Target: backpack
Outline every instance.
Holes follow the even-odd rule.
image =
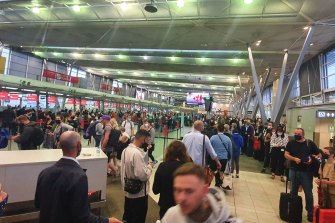
[[[118,150],[120,145],[119,140],[121,133],[122,132],[118,130],[114,128],[114,129],[111,130],[107,144],[109,146],[106,148],[113,148],[115,152],[116,151]]]
[[[96,121],[92,123],[89,125],[89,126],[86,131],[87,132],[86,136],[87,134],[87,137],[96,136],[96,125],[100,122]]]
[[[6,148],[8,144],[9,135],[9,131],[7,129],[3,128],[1,128],[0,131],[0,149]]]
[[[43,143],[44,139],[44,135],[43,131],[40,127],[36,126],[32,127],[34,128],[34,133],[32,138],[33,138],[32,140],[35,146],[39,146]]]

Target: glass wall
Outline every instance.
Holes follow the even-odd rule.
[[[322,80],[323,85],[323,89],[326,89],[335,88],[335,49],[331,51],[330,51],[324,55],[323,73]]]

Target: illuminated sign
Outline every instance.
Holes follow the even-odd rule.
[[[318,110],[316,114],[316,117],[319,118],[331,118],[335,119],[335,110]]]

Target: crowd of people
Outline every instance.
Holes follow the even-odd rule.
[[[239,162],[241,154],[264,163],[261,173],[266,173],[269,166],[272,180],[279,176],[281,181],[290,180],[291,194],[297,195],[300,185],[305,193],[307,220],[313,221],[313,177],[319,174],[323,176],[316,183],[322,182],[331,186],[335,184],[334,159],[335,149],[331,147],[320,150],[313,141],[305,138],[304,130],[300,128],[295,129],[293,139],[289,139],[285,125],[273,126],[273,122],[262,123],[260,119],[255,120],[226,117],[215,115],[207,119],[206,115],[192,115],[191,118],[185,118],[185,123],[193,122],[192,131],[184,135],[181,141],[174,141],[167,146],[163,161],[156,170],[152,189],[155,194],[160,194],[159,205],[161,222],[240,222],[241,220],[232,217],[225,202],[223,191],[233,189],[223,185],[225,178],[224,172],[228,172],[232,177],[239,178]],[[41,142],[45,148],[59,148],[63,150],[63,158],[54,165],[40,173],[37,185],[35,204],[41,211],[41,222],[121,222],[115,218],[105,219],[90,213],[87,198],[87,178],[76,159],[81,150],[81,142],[79,132],[89,141],[94,139],[94,145],[100,148],[108,156],[107,173],[120,177],[122,187],[125,192],[123,222],[130,223],[145,223],[148,208],[149,180],[157,161],[154,156],[156,130],[160,131],[159,115],[167,121],[174,117],[180,121],[177,114],[140,114],[127,112],[123,114],[112,112],[104,115],[98,111],[83,111],[79,113],[64,110],[56,114],[45,111],[32,116],[33,111],[17,115],[13,109],[8,107],[1,126],[15,130],[14,124],[4,120],[7,116],[14,122],[18,122],[19,134],[12,134],[11,139],[20,144],[20,149],[36,149]],[[208,166],[215,172],[215,188],[208,187],[208,175],[203,169]],[[38,131],[38,119],[32,120],[34,116],[42,118],[42,131]],[[331,195],[327,205],[335,206],[335,196]],[[46,189],[55,178],[58,182],[52,185],[53,193]],[[43,137],[42,142],[35,140],[38,133]],[[328,159],[324,166],[318,162],[323,158]],[[57,192],[65,190],[66,194],[58,195]],[[65,180],[69,186],[63,189]],[[54,203],[47,202],[54,199],[59,200]],[[139,129],[135,129],[135,120]],[[331,179],[327,183],[323,178]],[[86,193],[86,198],[81,197]],[[50,212],[55,207],[55,212]]]

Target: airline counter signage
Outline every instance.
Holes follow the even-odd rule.
[[[53,71],[45,69],[43,72],[43,77],[59,80],[69,82],[76,84],[79,83],[79,78],[77,77],[73,77],[69,75],[60,73]]]
[[[335,119],[335,110],[318,110],[316,113],[316,117],[319,118],[328,118]]]

